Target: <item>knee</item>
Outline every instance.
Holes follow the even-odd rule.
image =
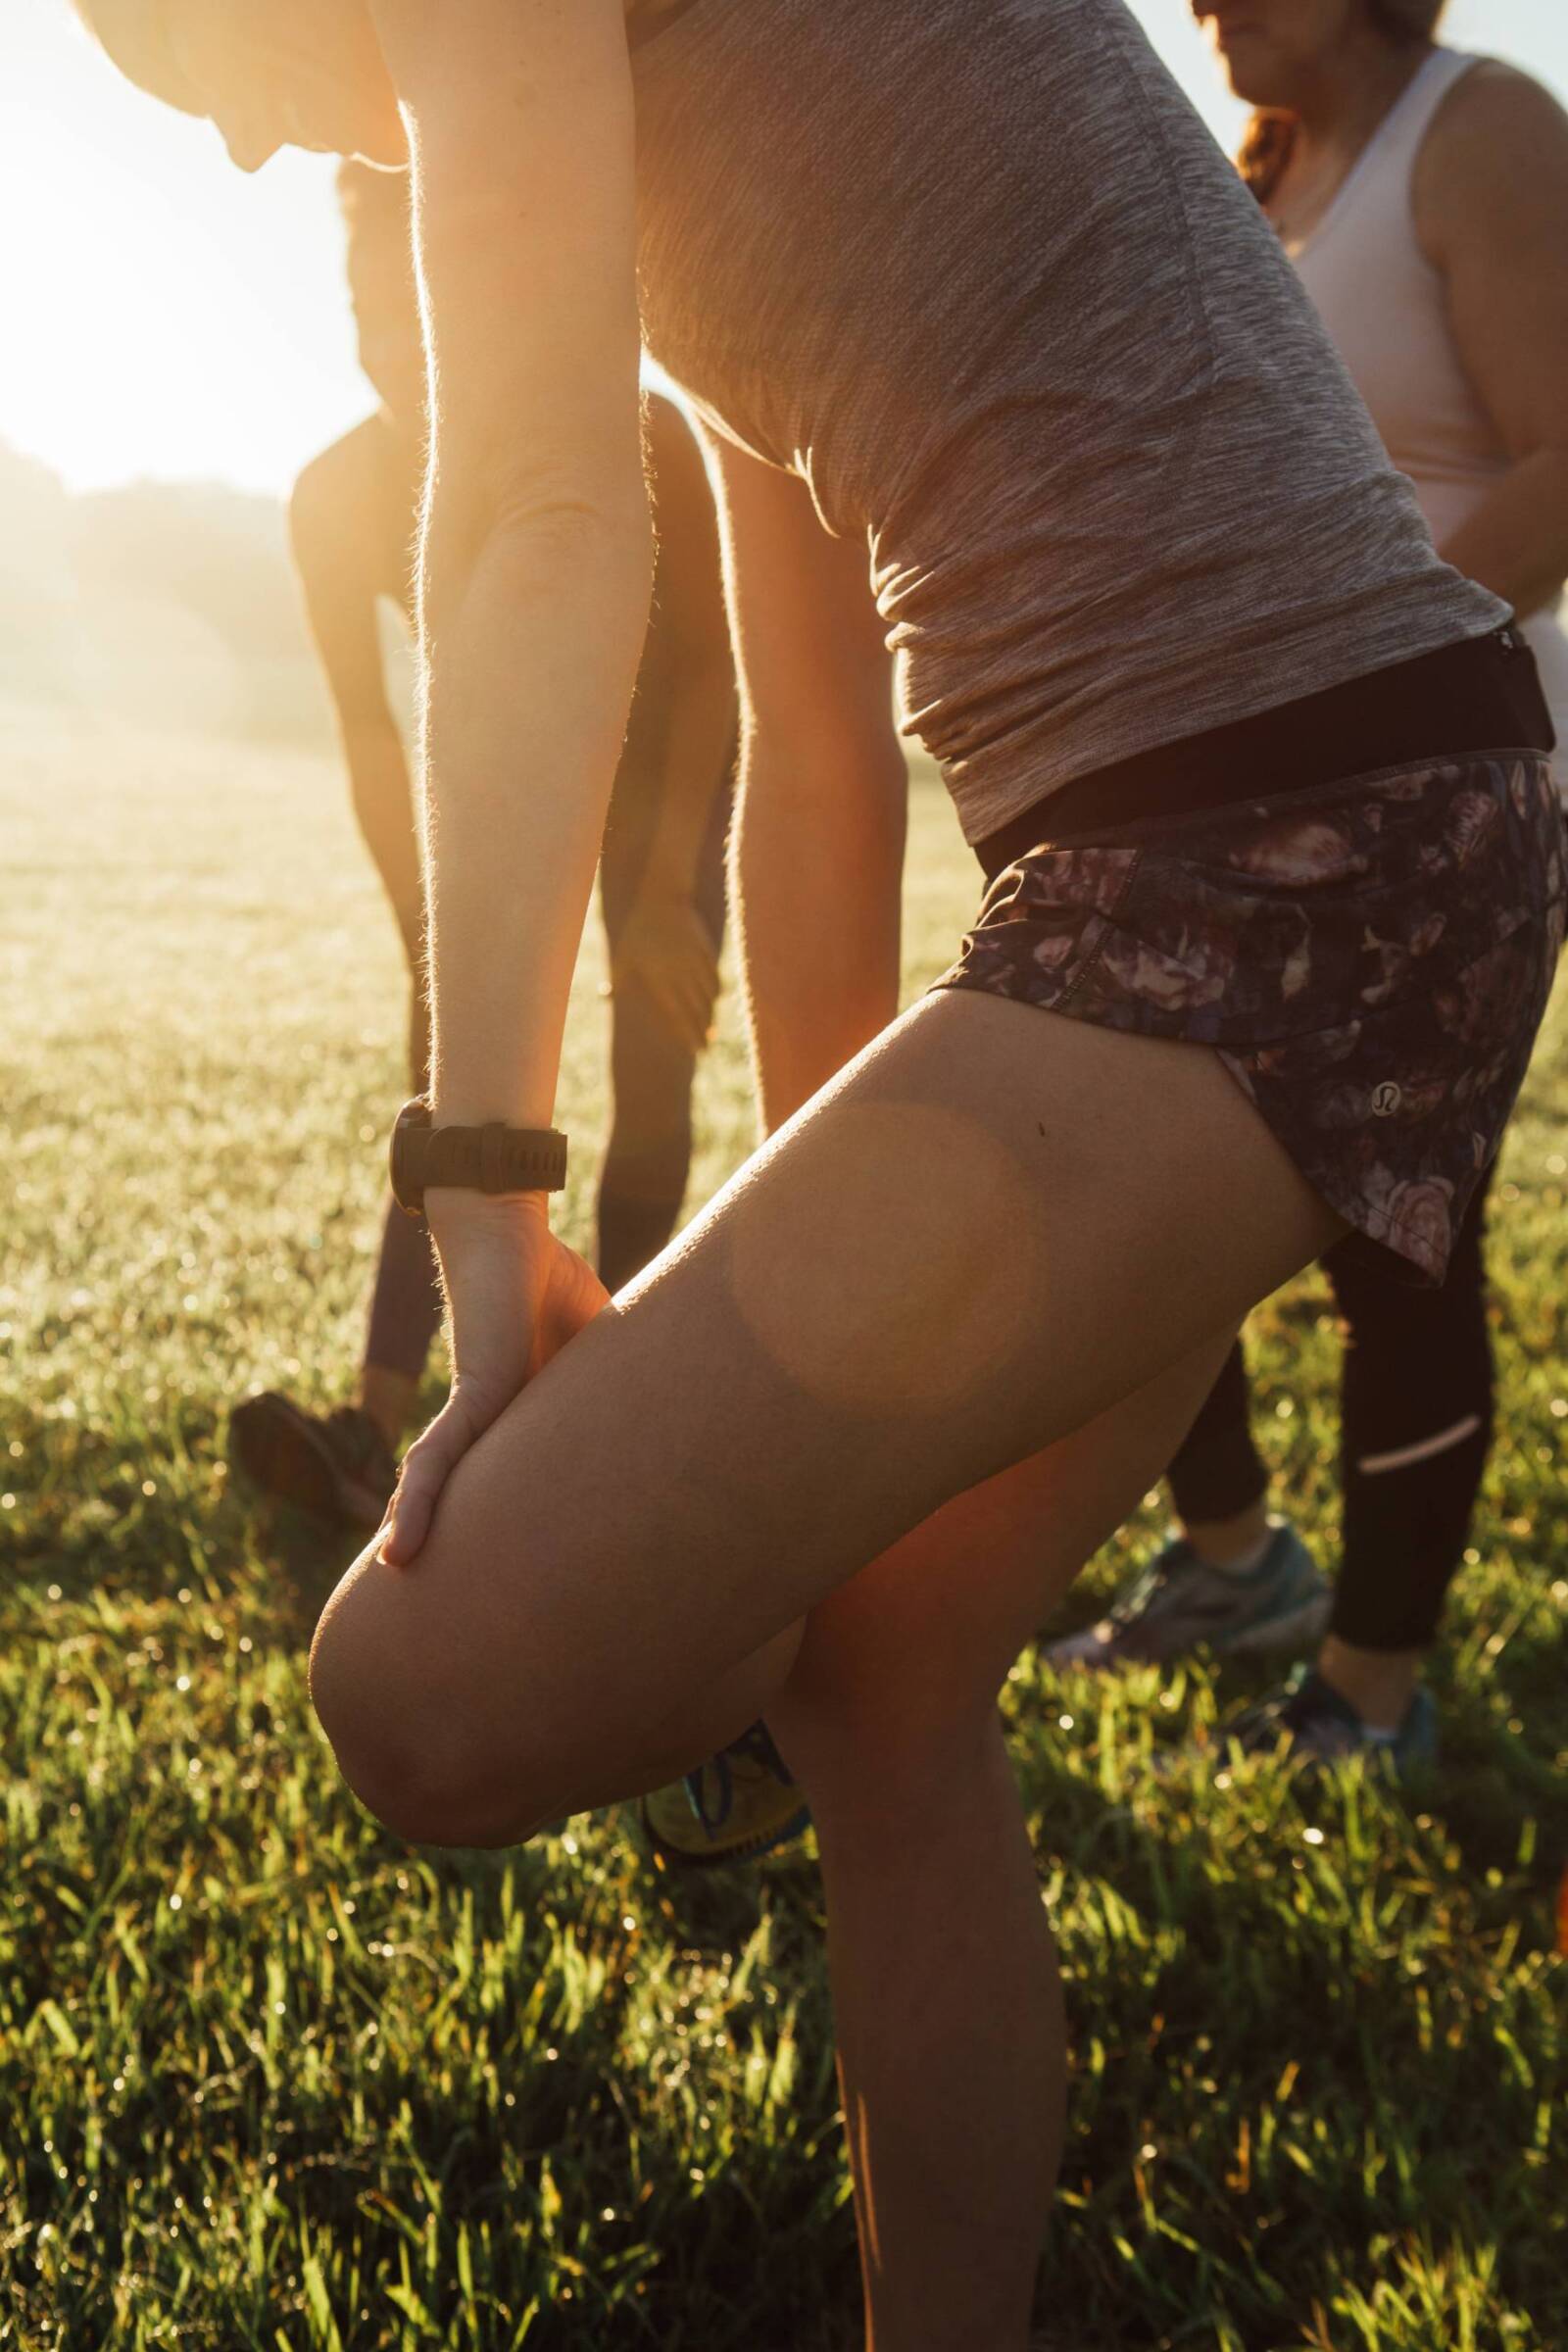
[[[310,1660],[311,1700],[345,1781],[363,1805],[392,1833],[416,1844],[490,1847],[521,1842],[564,1810],[557,1791],[546,1792],[549,1759],[516,1736],[502,1753],[473,1692],[444,1671],[442,1658],[413,1642],[388,1572],[363,1558],[331,1598],[317,1630]]]

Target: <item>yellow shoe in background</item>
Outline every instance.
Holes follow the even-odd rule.
[[[809,1824],[809,1810],[764,1726],[760,1722],[692,1774],[642,1798],[641,1819],[659,1858],[677,1867],[705,1866],[756,1858],[802,1835]]]

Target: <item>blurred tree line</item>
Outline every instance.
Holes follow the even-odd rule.
[[[28,701],[76,706],[163,726],[288,739],[325,739],[327,708],[306,634],[281,502],[220,485],[147,482],[74,497],[48,467],[0,444],[0,690]]]

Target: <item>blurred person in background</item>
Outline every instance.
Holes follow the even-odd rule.
[[[1544,88],[1509,66],[1437,45],[1442,0],[1194,0],[1194,14],[1210,23],[1234,91],[1255,107],[1241,149],[1240,169],[1291,256],[1398,466],[1411,480],[1442,556],[1513,606],[1540,670],[1560,744],[1568,727],[1568,642],[1556,613],[1568,564],[1568,118]],[[1331,1593],[1294,1526],[1268,1514],[1268,1476],[1250,1439],[1246,1362],[1238,1345],[1168,1475],[1181,1529],[1099,1623],[1052,1646],[1057,1664],[1167,1662],[1202,1644],[1222,1654],[1298,1653],[1324,1636],[1315,1665],[1233,1727],[1244,1748],[1286,1750],[1303,1764],[1375,1750],[1403,1770],[1436,1754],[1437,1717],[1419,1674],[1466,1545],[1494,1431],[1494,1399],[1483,1253],[1489,1170],[1462,1222],[1445,1287],[1417,1291],[1341,1245],[1324,1259],[1348,1333],[1343,1370],[1341,1571]]]
[[[611,965],[612,1116],[598,1192],[598,1272],[612,1292],[629,1280],[671,1237],[686,1187],[692,1146],[691,1098],[696,1062],[714,1009],[724,910],[724,850],[738,724],[715,514],[702,454],[679,409],[657,396],[648,406],[648,457],[660,526],[660,573],[633,709],[606,829],[599,882]],[[421,860],[407,756],[389,699],[377,607],[386,598],[413,623],[417,509],[425,460],[425,365],[414,275],[409,174],[347,162],[338,178],[361,364],[379,399],[378,410],[305,468],[291,500],[292,538],[313,638],[329,687],[356,814],[396,918],[410,973],[409,1064],[415,1094],[428,1087],[429,1026],[421,975]],[[231,1414],[231,1445],[240,1463],[263,1489],[328,1521],[374,1528],[392,1494],[399,1444],[417,1415],[419,1388],[443,1308],[429,1231],[387,1202],[363,1361],[353,1401],[321,1414],[272,1391],[247,1398]]]

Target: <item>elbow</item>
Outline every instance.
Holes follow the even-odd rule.
[[[620,479],[564,465],[537,466],[500,481],[440,469],[431,493],[424,551],[424,616],[427,633],[436,635],[443,615],[462,603],[476,578],[487,575],[531,582],[585,576],[624,580],[645,612],[653,579],[653,527],[640,472]]]

